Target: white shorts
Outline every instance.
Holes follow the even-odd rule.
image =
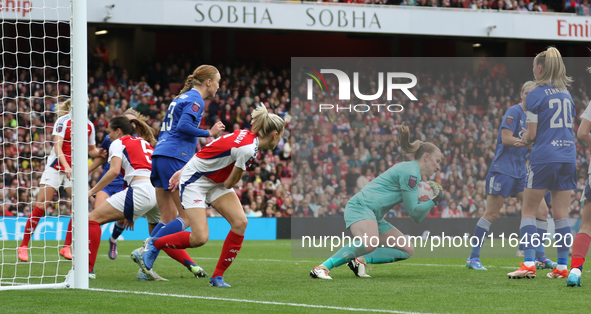
[[[124,213],[126,219],[130,221],[134,221],[141,217],[145,217],[149,224],[157,224],[160,219],[160,212],[157,203],[155,189],[148,178],[144,180],[133,181],[128,188],[115,194],[106,200],[114,207],[114,208]]]
[[[199,177],[196,181],[191,180],[195,173],[186,168],[182,173],[180,183],[180,195],[183,208],[206,208],[219,197],[228,193],[235,193],[234,189],[226,189],[223,183],[216,183],[212,180],[204,176]],[[186,181],[193,181],[186,185],[185,186]]]
[[[47,185],[57,190],[62,186],[65,188],[72,188],[72,180],[67,178],[66,174],[54,168],[50,167],[45,169],[43,173],[41,178],[40,185]]]

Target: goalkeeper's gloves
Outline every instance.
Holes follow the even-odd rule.
[[[433,190],[435,196],[432,199],[432,200],[435,204],[436,205],[443,201],[444,197],[443,189],[440,184],[434,181],[430,181],[427,183],[429,183]]]

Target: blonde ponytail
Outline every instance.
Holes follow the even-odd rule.
[[[275,131],[276,131],[280,134],[284,133],[285,122],[282,118],[275,114],[269,113],[264,105],[261,104],[260,106],[256,108],[252,114],[252,125],[251,132],[256,134],[261,137],[263,137]]]
[[[573,82],[572,78],[566,75],[566,69],[560,53],[555,47],[549,47],[547,50],[540,53],[535,57],[535,64],[543,67],[542,68],[541,77],[535,81],[537,85],[541,86],[553,83],[554,88],[564,89],[569,86]]]

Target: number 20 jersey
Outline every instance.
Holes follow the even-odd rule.
[[[575,139],[573,128],[576,114],[573,101],[569,91],[565,89],[554,88],[552,83],[534,88],[526,97],[527,118],[527,122],[538,122],[537,133],[530,157],[530,164],[561,163],[576,163],[576,152]]]

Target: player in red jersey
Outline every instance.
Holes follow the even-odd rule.
[[[70,113],[71,105],[71,100],[67,100],[58,106],[58,118],[52,133],[54,145],[49,156],[46,167],[41,178],[40,187],[35,204],[35,206],[25,225],[25,233],[18,251],[18,258],[22,261],[28,261],[28,246],[31,236],[34,232],[41,217],[45,216],[46,207],[51,201],[56,191],[63,185],[70,197],[72,184],[71,177],[71,153],[72,149],[71,126],[72,121]],[[88,152],[90,156],[94,158],[98,157],[102,154],[102,150],[97,149],[95,145],[95,132],[94,125],[89,121],[87,121],[88,129]]]
[[[151,128],[142,119],[134,119],[130,120],[124,116],[112,118],[109,124],[109,136],[112,141],[109,151],[109,157],[110,169],[96,185],[89,192],[87,196],[91,197],[108,185],[121,173],[129,188],[115,194],[102,203],[93,211],[89,215],[89,271],[93,270],[101,238],[101,225],[118,220],[126,219],[126,224],[132,227],[135,220],[143,215],[147,219],[149,224],[157,224],[160,218],[160,214],[157,204],[155,190],[150,181],[153,147],[156,142]],[[132,135],[137,133],[137,137]]]
[[[143,247],[132,252],[132,257],[149,276],[151,274],[153,265],[159,250],[166,248],[187,248],[203,246],[207,241],[209,236],[207,221],[206,208],[210,205],[224,217],[231,224],[231,229],[223,245],[222,252],[210,282],[210,286],[225,287],[231,287],[221,279],[225,271],[231,264],[241,248],[246,227],[248,222],[239,199],[233,189],[234,185],[241,179],[244,172],[257,156],[259,150],[274,149],[282,137],[285,126],[284,120],[277,115],[268,113],[265,106],[261,106],[252,113],[252,131],[244,130],[238,130],[217,139],[210,143],[195,155],[184,168],[176,172],[170,179],[170,186],[174,189],[180,186],[182,205],[186,211],[192,232],[183,231],[159,238],[148,238]]]

